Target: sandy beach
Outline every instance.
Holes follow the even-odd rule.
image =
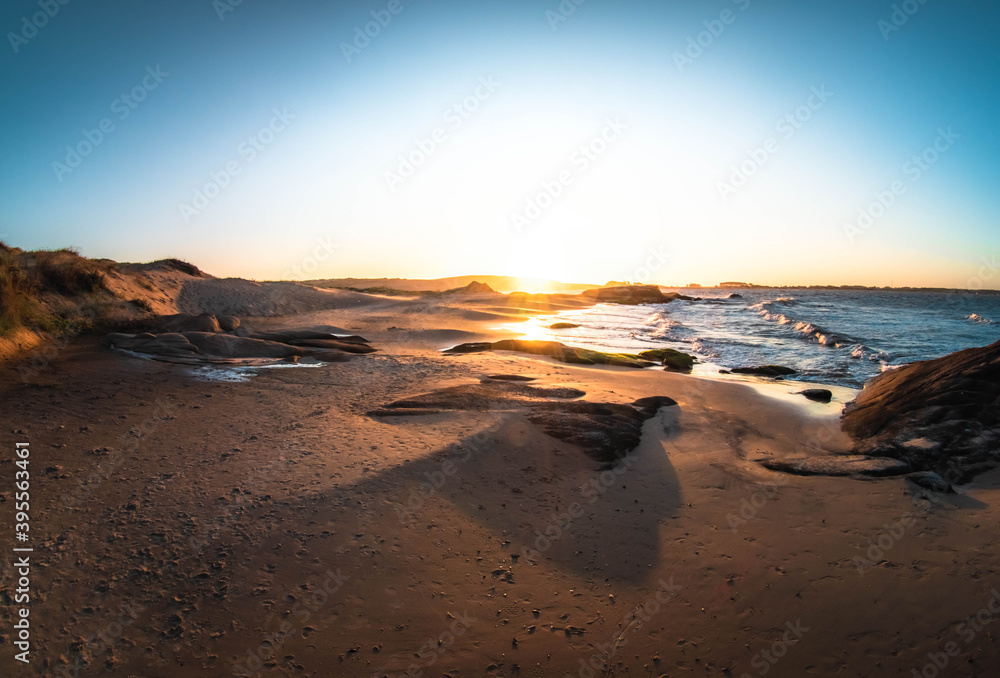
[[[1000,656],[991,620],[1000,607],[996,526],[1000,476],[988,473],[951,496],[930,493],[902,478],[800,476],[767,470],[759,461],[846,452],[852,446],[839,427],[843,398],[822,405],[791,394],[794,385],[698,377],[652,369],[566,364],[547,358],[500,351],[453,356],[440,351],[458,343],[502,339],[497,323],[532,310],[497,307],[493,295],[428,301],[324,290],[338,299],[329,309],[243,321],[258,330],[325,326],[364,336],[378,351],[340,363],[266,368],[239,382],[207,380],[212,367],[153,361],[109,349],[92,337],[75,339],[26,380],[5,363],[2,396],[6,437],[30,443],[33,463],[32,637],[40,656],[38,675],[185,676],[795,676],[937,675],[990,675]],[[624,404],[655,395],[676,400],[643,423],[639,446],[615,465],[604,465],[533,423],[520,401],[480,410],[441,410],[382,418],[369,413],[401,399],[479,383],[489,375],[532,376],[538,389],[571,388],[585,392],[583,402]],[[186,310],[239,311],[241,282],[207,280],[181,296]],[[7,485],[0,492],[5,515],[14,514]],[[8,457],[0,465],[5,478],[14,472]]]

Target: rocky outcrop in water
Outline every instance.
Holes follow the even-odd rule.
[[[657,285],[627,285],[625,286],[605,287],[587,290],[581,293],[584,297],[591,298],[603,303],[612,303],[628,305],[634,305],[652,303],[667,303],[678,299],[687,300],[694,299],[677,293],[663,293]]]

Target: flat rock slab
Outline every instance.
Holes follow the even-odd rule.
[[[882,457],[873,457],[861,455],[832,455],[790,459],[769,459],[759,462],[768,469],[799,475],[811,475],[842,476],[859,475],[880,477],[901,475],[909,473],[913,470],[907,463],[897,459]]]
[[[646,397],[629,404],[597,403],[577,400],[587,394],[577,389],[563,386],[545,387],[532,385],[519,381],[497,380],[486,378],[479,383],[444,388],[391,403],[367,413],[372,417],[412,416],[422,414],[439,414],[446,411],[476,410],[480,411],[525,410],[529,421],[550,436],[580,448],[592,458],[606,466],[612,465],[640,444],[643,423],[657,414],[662,407],[677,406],[676,400],[663,396]]]

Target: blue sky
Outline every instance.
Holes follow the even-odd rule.
[[[79,247],[89,256],[131,261],[180,256],[215,274],[260,278],[368,276],[431,277],[479,273],[597,282],[620,279],[678,284],[738,279],[762,283],[893,284],[1000,287],[1000,273],[982,264],[1000,250],[998,178],[1000,91],[1000,9],[978,1],[800,3],[758,0],[695,2],[377,2],[151,1],[142,3],[14,0],[0,11],[3,162],[0,166],[0,239],[25,248]],[[333,253],[316,260],[319,243]]]

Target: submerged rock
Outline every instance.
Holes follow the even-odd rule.
[[[763,365],[765,366],[742,367],[732,368],[730,373],[769,377],[773,378],[795,374],[796,370],[784,366],[776,365]]]
[[[894,457],[905,461],[918,471],[935,471],[948,481],[958,483],[966,482],[977,474],[1000,465],[1000,341],[989,346],[967,349],[937,359],[912,363],[884,373],[868,381],[863,390],[846,408],[841,422],[843,430],[854,439],[856,451]]]
[[[571,329],[580,327],[578,324],[566,322],[558,322],[548,326],[548,329],[554,330],[565,329]]]

